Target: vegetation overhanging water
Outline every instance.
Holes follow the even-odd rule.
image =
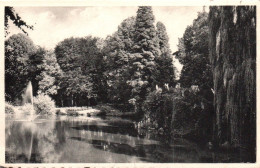
[[[152,6],[139,6],[135,17],[125,18],[114,33],[103,40],[92,36],[65,39],[58,43],[52,51],[35,45],[29,36],[21,33],[12,35],[5,40],[5,78],[6,146],[6,161],[11,162],[136,162],[142,161],[162,162],[256,162],[256,6],[211,6],[208,13],[203,8],[191,25],[186,27],[183,37],[179,39],[178,51],[172,53],[169,46],[169,38],[167,34],[166,27],[161,21],[155,22]],[[22,26],[32,29],[15,11],[13,7],[5,7],[5,30],[8,35],[9,20],[26,33]],[[172,62],[173,55],[184,66],[178,79],[176,69]],[[95,116],[114,116],[131,119],[127,120],[111,118],[96,118]],[[22,101],[29,95],[29,101]],[[152,138],[161,136],[163,140],[157,139]],[[28,118],[28,114],[35,117]],[[190,143],[188,139],[197,143]]]

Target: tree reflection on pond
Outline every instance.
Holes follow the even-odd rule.
[[[155,135],[150,132],[143,132],[134,128],[133,121],[116,118],[108,118],[104,119],[84,117],[68,117],[40,118],[33,122],[10,117],[6,117],[6,163],[37,163],[41,162],[46,163],[85,163],[89,162],[94,163],[119,162],[123,163],[136,162],[163,162],[167,163],[182,162],[192,163],[197,162],[241,162],[240,158],[246,158],[246,153],[235,153],[223,151],[210,151],[200,147],[196,144],[183,139],[174,139],[172,140],[168,137]]]

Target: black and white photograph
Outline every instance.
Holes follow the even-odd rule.
[[[4,5],[4,31],[2,39],[4,46],[4,93],[3,104],[5,111],[3,116],[5,124],[4,133],[4,161],[6,165],[10,164],[55,163],[244,163],[257,163],[256,86],[256,49],[257,5],[247,5],[157,6],[153,5],[119,6],[19,6]]]

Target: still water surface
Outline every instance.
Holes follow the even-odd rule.
[[[108,118],[78,117],[58,116],[48,117],[40,116],[33,122],[17,117],[6,115],[6,128],[5,132],[6,136],[6,163],[33,163],[37,162],[52,163],[114,163],[163,162],[167,163],[184,162],[192,163],[197,162],[241,162],[244,154],[245,153],[215,152],[210,151],[184,139],[176,139],[170,140],[165,137],[161,137],[157,135],[143,134],[135,128],[133,122],[129,120],[117,118]]]

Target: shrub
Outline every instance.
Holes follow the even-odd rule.
[[[174,99],[174,115],[172,123],[172,127],[174,132],[178,135],[191,139],[202,142],[203,141],[205,141],[211,137],[212,131],[212,125],[213,109],[213,105],[211,99],[208,100],[204,98],[207,96],[211,93],[207,93],[205,97],[204,93],[206,91],[197,92],[190,89],[181,88],[183,93],[182,96],[181,96],[176,99]]]
[[[55,114],[56,110],[55,112],[55,103],[48,95],[40,94],[36,97],[34,97],[34,106],[36,114]]]
[[[162,91],[158,90],[149,93],[146,99],[142,105],[142,109],[144,112],[144,118],[138,123],[138,127],[143,128],[154,129],[158,131],[166,134],[171,133],[175,136],[180,136],[195,140],[204,141],[208,140],[212,132],[211,126],[212,122],[212,115],[214,114],[212,101],[209,96],[210,93],[203,91],[200,92],[191,88],[173,88],[175,89],[166,90]],[[208,99],[204,98],[208,95]]]
[[[173,99],[175,95],[174,90],[161,92],[163,91],[160,90],[156,90],[156,91],[150,93],[146,98],[146,99],[143,104],[142,109],[145,112],[143,125],[146,127],[150,128],[154,128],[160,130],[164,130],[165,133],[169,133],[171,125],[171,123],[173,112]]]
[[[28,103],[24,104],[23,106],[21,106],[19,110],[24,114],[31,115],[29,114],[34,114],[34,109],[32,104]]]
[[[183,96],[182,96],[175,100],[174,108],[175,112],[173,123],[174,130],[175,129],[186,129],[190,130],[195,128],[195,125],[198,120],[200,113],[201,109],[200,106],[201,100],[199,99],[199,95],[198,95],[194,92],[192,92],[188,90],[183,89]]]
[[[15,109],[13,105],[12,106],[9,102],[5,102],[5,113],[7,114],[11,114],[15,113]]]

